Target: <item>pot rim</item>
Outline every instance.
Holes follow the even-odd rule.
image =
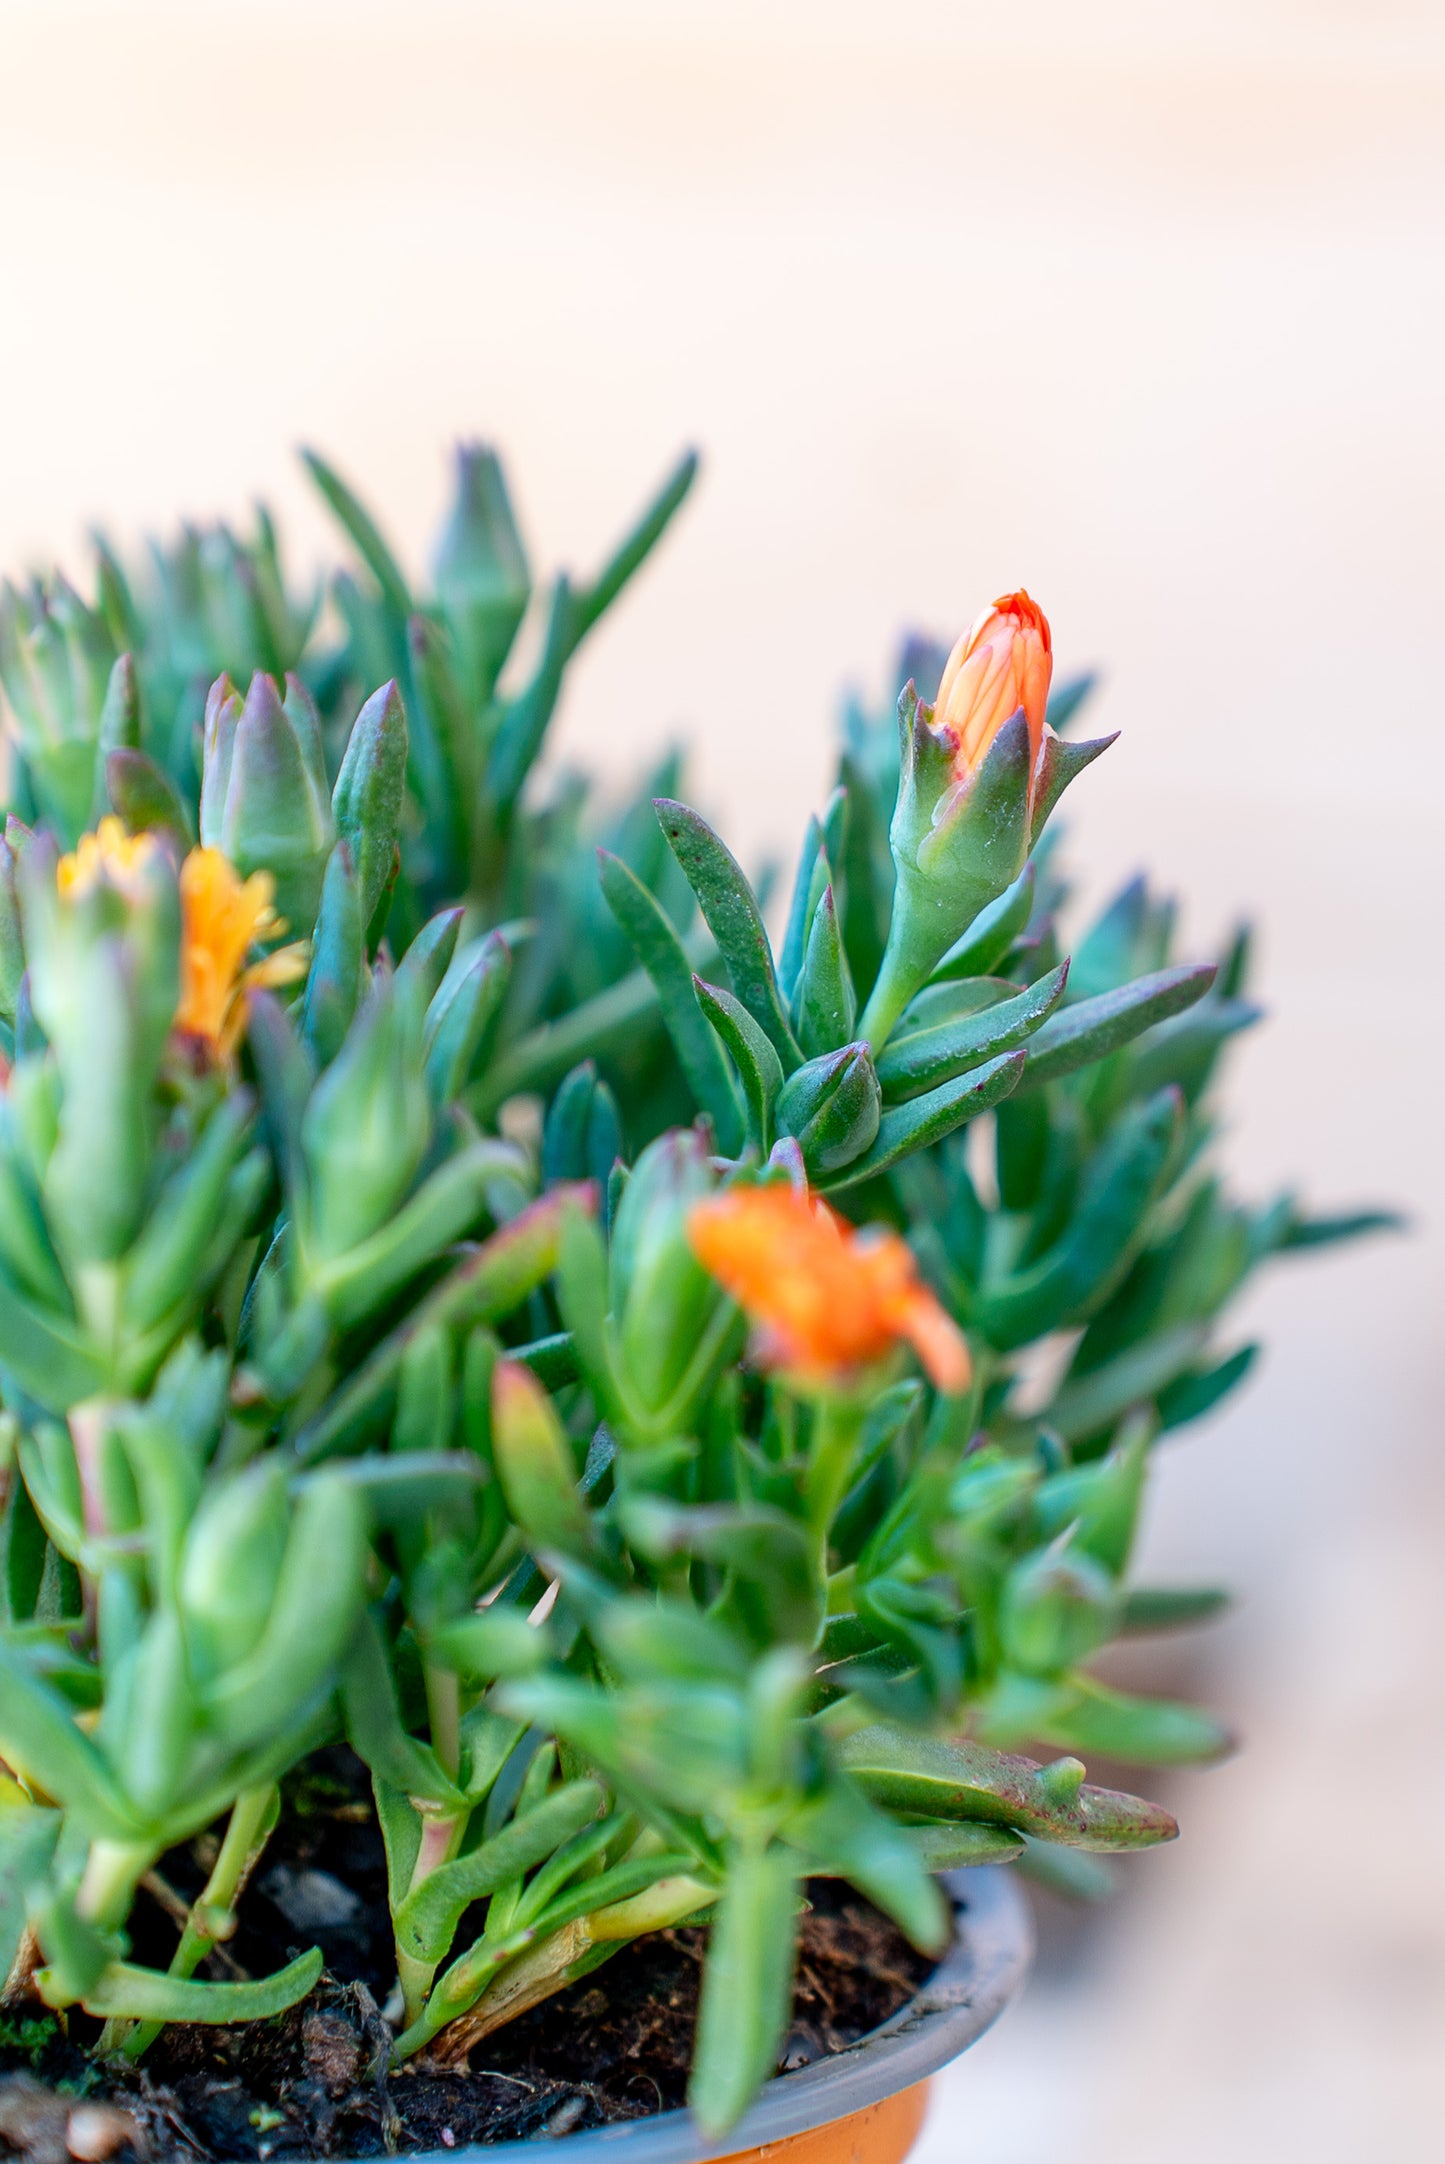
[[[769,2081],[736,2125],[717,2143],[706,2142],[687,2109],[672,2109],[643,2119],[614,2122],[574,2135],[416,2152],[407,2164],[515,2164],[540,2152],[556,2164],[707,2164],[842,2119],[922,2082],[978,2040],[1018,1994],[1033,1954],[1033,1931],[1029,1909],[1010,1868],[990,1865],[945,1874],[941,1880],[955,1907],[955,1937],[946,1957],[915,1995],[886,2022],[850,2047]]]

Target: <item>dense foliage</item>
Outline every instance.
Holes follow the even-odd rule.
[[[1176,1830],[1161,1808],[1087,1783],[1076,1751],[1147,1766],[1212,1756],[1225,1740],[1208,1714],[1111,1689],[1089,1663],[1117,1633],[1193,1620],[1217,1595],[1134,1585],[1130,1552],[1153,1445],[1237,1383],[1251,1355],[1218,1343],[1218,1318],[1265,1257],[1350,1228],[1233,1201],[1212,1166],[1214,1068],[1248,1022],[1243,938],[1215,965],[1172,960],[1170,907],[1134,884],[1069,949],[1045,823],[1062,788],[1104,747],[1065,736],[1088,686],[1050,692],[1049,627],[1025,595],[995,605],[949,658],[916,650],[898,719],[849,715],[838,790],[807,833],[778,950],[751,885],[665,761],[641,797],[602,817],[582,781],[536,771],[569,661],[687,494],[686,461],[594,581],[549,587],[528,673],[510,662],[534,589],[498,462],[466,449],[429,592],[415,593],[371,517],[319,458],[309,462],[355,553],[321,593],[296,592],[271,528],[188,530],[134,570],[102,542],[93,602],[56,577],[3,591],[0,636],[14,807],[0,849],[0,1485],[0,1969],[10,1998],[104,2016],[103,2049],[140,2054],[163,2022],[258,2019],[315,1984],[319,1953],[265,1979],[215,1981],[208,1962],[308,1755],[344,1736],[370,1770],[389,1863],[399,1985],[396,2050],[460,2060],[490,2030],[660,1924],[713,1917],[692,2101],[707,2129],[729,2125],[776,2059],[803,1880],[840,1874],[930,1948],[947,1934],[941,1868],[1144,1847]],[[128,1960],[127,1916],[164,1852],[215,1824],[219,1854],[164,1975]]]

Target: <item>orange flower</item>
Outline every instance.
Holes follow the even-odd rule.
[[[1030,773],[1035,769],[1042,742],[1052,667],[1051,635],[1045,615],[1024,590],[999,598],[955,645],[944,670],[934,708],[934,727],[953,739],[955,779],[965,782],[976,771],[1002,726],[1022,708],[1030,740]]]
[[[854,1370],[882,1359],[899,1340],[908,1342],[939,1389],[956,1392],[968,1385],[971,1369],[966,1340],[918,1277],[913,1256],[900,1236],[880,1229],[856,1233],[822,1201],[780,1185],[733,1189],[697,1203],[688,1217],[688,1239],[702,1264],[742,1306],[756,1327],[758,1355],[766,1362],[814,1381],[837,1382]]]
[[[200,1039],[222,1058],[230,1059],[245,1023],[248,991],[254,987],[294,982],[306,968],[304,943],[283,948],[247,965],[246,957],[253,946],[286,930],[273,909],[274,880],[263,870],[243,881],[220,850],[205,846],[189,852],[181,867],[179,878],[182,913],[181,996],[175,1019],[176,1030]]]
[[[101,819],[95,831],[81,836],[74,851],[61,857],[56,868],[57,890],[61,896],[83,895],[103,883],[136,900],[141,879],[159,847],[153,835],[145,832],[130,837],[120,819],[110,814]]]

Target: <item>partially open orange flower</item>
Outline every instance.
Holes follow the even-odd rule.
[[[730,1190],[698,1203],[688,1215],[688,1239],[700,1261],[744,1309],[755,1326],[757,1351],[764,1362],[818,1382],[840,1382],[855,1370],[882,1359],[900,1341],[909,1343],[937,1387],[954,1393],[966,1387],[972,1373],[966,1340],[929,1290],[919,1281],[913,1256],[902,1238],[887,1230],[854,1231],[821,1200],[780,1185]]]
[[[246,1022],[247,994],[251,988],[293,982],[306,970],[305,944],[291,945],[248,964],[247,955],[255,945],[286,930],[273,909],[274,882],[269,872],[259,871],[243,881],[222,852],[212,846],[191,850],[181,866],[179,878],[182,913],[181,996],[175,1020],[176,1030],[199,1039],[222,1058],[230,1058]]]
[[[1051,632],[1043,612],[1024,590],[1000,597],[955,645],[944,670],[934,708],[934,728],[946,732],[953,742],[955,779],[965,782],[979,766],[1002,726],[1022,708],[1030,739],[1030,772],[1035,768],[1042,743],[1052,666]]]
[[[159,846],[153,834],[143,832],[131,837],[118,817],[109,814],[101,819],[95,831],[81,836],[74,851],[61,856],[56,868],[56,883],[60,896],[82,895],[103,883],[136,899],[140,879],[150,865]]]

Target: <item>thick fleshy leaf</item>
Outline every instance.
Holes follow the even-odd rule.
[[[408,585],[395,558],[372,517],[336,471],[315,450],[303,449],[301,455],[318,487],[372,573],[391,607],[404,619],[413,607]]]
[[[694,810],[673,800],[657,799],[654,804],[661,827],[692,889],[729,973],[735,995],[774,1046],[786,1072],[799,1063],[801,1052],[781,1000],[768,936],[749,882],[729,850]]]
[[[569,651],[574,649],[610,606],[646,560],[690,492],[699,464],[697,452],[685,451],[634,524],[593,579],[578,590],[573,600],[569,633]]]
[[[29,1909],[45,1877],[60,1832],[62,1813],[34,1806],[6,1776],[0,1774],[0,1976],[8,1976],[27,1923]]]
[[[1120,1122],[1090,1167],[1074,1215],[1057,1245],[1034,1265],[981,1292],[971,1318],[1000,1349],[1012,1349],[1059,1326],[1083,1320],[1117,1282],[1141,1233],[1180,1132],[1183,1110],[1176,1092],[1166,1091],[1133,1110]]]
[[[1168,1811],[1137,1798],[1085,1784],[1083,1766],[1074,1758],[1047,1765],[970,1742],[953,1742],[880,1725],[856,1732],[840,1745],[841,1762],[870,1795],[893,1810],[925,1818],[974,1820],[1009,1827],[1068,1845],[1110,1853],[1150,1846],[1177,1836],[1178,1826]]]
[[[1190,1628],[1219,1616],[1231,1606],[1231,1596],[1226,1589],[1215,1586],[1197,1587],[1133,1587],[1126,1595],[1121,1617],[1121,1629],[1132,1636]]]
[[[1019,1050],[1002,1056],[902,1105],[883,1111],[874,1145],[863,1155],[823,1182],[824,1191],[831,1193],[853,1186],[886,1170],[914,1152],[930,1146],[1002,1100],[1014,1089],[1024,1069],[1025,1052]]]
[[[1062,1008],[1035,1034],[1028,1047],[1028,1064],[1020,1090],[1031,1090],[1084,1067],[1127,1044],[1145,1030],[1193,1005],[1209,991],[1216,975],[1214,965],[1188,965],[1159,971],[1116,989]]]
[[[1234,1743],[1229,1731],[1204,1709],[1180,1702],[1134,1696],[1081,1676],[1068,1698],[1038,1730],[1040,1740],[1064,1749],[1089,1751],[1129,1765],[1141,1766],[1209,1763],[1227,1754]]]
[[[604,850],[598,850],[599,876],[604,896],[657,990],[663,1019],[698,1108],[712,1120],[723,1150],[733,1154],[741,1145],[742,1123],[735,1090],[721,1046],[694,996],[694,967],[662,906],[621,859]]]
[[[1077,744],[1070,743],[1048,730],[1044,736],[1034,782],[1029,847],[1036,844],[1053,809],[1070,782],[1117,740],[1117,733],[1104,738]]]
[[[693,977],[694,1002],[732,1058],[741,1084],[749,1137],[760,1155],[766,1156],[772,1142],[774,1106],[783,1083],[783,1069],[772,1042],[747,1008],[728,991]]]
[[[700,2127],[708,2137],[719,2137],[737,2120],[776,2063],[789,2013],[795,1950],[800,1868],[788,1850],[773,1846],[763,1851],[744,1851],[730,1859],[726,1884],[711,1931],[688,2100]]]
[[[397,684],[392,680],[373,693],[361,708],[352,727],[332,797],[333,812],[339,836],[348,845],[356,874],[363,927],[369,925],[392,872],[400,827],[408,754],[408,731],[405,711]]]
[[[494,931],[459,951],[428,1009],[425,1032],[427,1081],[434,1101],[441,1108],[459,1096],[478,1061],[483,1058],[510,981],[512,962],[511,950],[500,932]]]
[[[143,1827],[98,1747],[76,1726],[73,1709],[59,1693],[35,1675],[19,1653],[0,1640],[0,1751],[12,1767],[61,1804],[93,1837],[122,1841],[134,1838]]]
[[[318,1065],[327,1066],[339,1051],[356,1012],[361,991],[365,932],[369,914],[365,911],[349,844],[342,838],[333,849],[325,871],[304,999],[302,1028]]]
[[[272,1976],[245,1982],[215,1982],[170,1976],[122,1962],[111,1962],[82,2000],[86,2012],[99,2017],[221,2026],[272,2018],[305,1998],[319,1979],[323,1965],[322,1952],[315,1947]],[[46,1972],[42,1970],[36,1980],[42,1997],[46,1997]]]
[[[586,1555],[594,1545],[594,1531],[587,1511],[577,1495],[577,1475],[570,1445],[549,1397],[529,1372],[518,1364],[499,1361],[494,1379],[492,1436],[494,1461],[512,1516],[529,1541],[573,1555]]]
[[[604,1792],[596,1781],[584,1779],[565,1785],[466,1854],[432,1872],[402,1904],[393,1917],[398,1950],[416,1960],[439,1963],[449,1950],[455,1929],[466,1907],[541,1864],[604,1811]]]
[[[589,1207],[594,1199],[591,1189],[560,1188],[538,1201],[467,1256],[423,1298],[407,1322],[399,1327],[345,1380],[333,1398],[303,1428],[294,1445],[301,1459],[311,1461],[338,1447],[354,1424],[364,1419],[391,1387],[413,1334],[435,1323],[466,1327],[499,1319],[519,1305],[555,1268],[563,1216],[567,1207]]]
[[[926,1870],[935,1874],[967,1867],[1010,1863],[1022,1855],[1026,1838],[1007,1827],[975,1821],[939,1821],[909,1825],[902,1830]]]
[[[171,777],[146,752],[127,746],[119,746],[108,754],[105,765],[107,791],[111,805],[132,832],[151,831],[166,835],[181,855],[196,844],[194,820]]]
[[[857,1003],[841,932],[833,885],[826,885],[814,912],[792,1005],[797,1034],[803,1053],[815,1058],[851,1040],[857,1016]]]
[[[851,1162],[871,1146],[877,1135],[881,1114],[880,1088],[868,1045],[860,1042],[817,1057],[793,1072],[779,1092],[774,1109],[778,1133],[797,1140],[808,1177],[815,1182]]]
[[[909,1099],[985,1062],[1031,1037],[1054,1011],[1064,994],[1069,966],[1066,960],[1020,993],[958,1020],[891,1036],[878,1061],[878,1078],[889,1103]]]

